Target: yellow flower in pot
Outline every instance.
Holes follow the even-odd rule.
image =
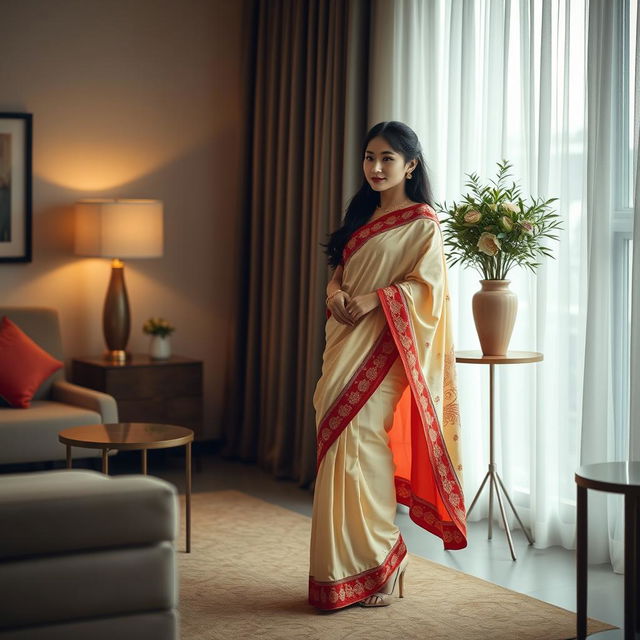
[[[169,337],[175,331],[175,327],[163,318],[150,317],[144,324],[142,328],[144,334],[151,335],[150,349],[149,353],[151,358],[155,360],[165,360],[171,358],[171,346]]]

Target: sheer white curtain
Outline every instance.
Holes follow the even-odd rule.
[[[640,289],[636,284],[632,296],[631,335],[631,376],[630,387],[637,392],[631,392],[630,423],[630,460],[640,460],[640,395],[637,391],[640,388]],[[636,154],[634,166],[635,185],[634,194],[633,260],[633,267],[632,282],[640,283],[640,13],[639,11],[636,29],[635,75],[635,98],[634,139],[636,146]]]
[[[500,472],[526,525],[532,527],[538,548],[575,545],[575,488],[573,474],[579,463],[583,389],[593,370],[585,376],[585,340],[590,250],[587,240],[586,73],[587,3],[564,0],[428,0],[375,1],[371,45],[369,123],[392,119],[406,121],[421,137],[437,200],[456,200],[464,190],[465,173],[476,172],[486,178],[494,176],[497,161],[506,158],[514,164],[513,172],[527,193],[545,198],[558,197],[557,208],[565,224],[558,244],[552,246],[557,259],[546,261],[534,277],[517,269],[508,274],[520,301],[511,349],[544,352],[545,362],[537,365],[508,365],[497,369],[497,455]],[[462,364],[457,367],[463,424],[464,480],[468,500],[472,497],[486,471],[488,456],[488,372],[481,366]],[[466,270],[452,270],[453,298],[457,305],[457,349],[479,348],[471,314],[471,297],[479,287],[477,273]],[[487,515],[487,492],[472,514],[473,521]],[[606,527],[601,527],[596,556],[607,552]],[[597,390],[599,399],[607,395],[606,386]]]
[[[587,61],[588,92],[587,141],[587,280],[588,292],[583,412],[580,462],[586,464],[616,459],[613,390],[614,373],[613,369],[612,334],[616,320],[612,315],[613,301],[612,267],[614,191],[613,170],[615,163],[615,125],[617,96],[614,84],[615,78],[616,53],[621,44],[619,31],[616,27],[616,13],[622,3],[613,3],[608,0],[590,0],[589,7]],[[589,507],[591,514],[589,525],[590,544],[594,547],[592,560],[601,562],[611,559],[614,568],[621,572],[623,568],[622,502],[619,497],[589,491]],[[601,523],[608,523],[607,529]]]
[[[632,295],[631,333],[630,374],[630,417],[629,440],[629,459],[639,461],[640,457],[640,395],[637,391],[640,387],[640,288],[637,284],[640,280],[640,132],[640,15],[637,26],[636,47],[635,114],[634,138],[636,145],[634,199],[633,254],[632,281],[636,283]],[[622,565],[620,544],[617,544],[617,565]],[[621,507],[619,507],[618,530],[622,521]],[[624,536],[621,531],[616,538]]]

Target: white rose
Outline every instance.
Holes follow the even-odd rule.
[[[527,235],[533,235],[534,226],[531,222],[524,220],[519,223],[522,232]]]
[[[511,232],[513,229],[513,223],[510,217],[508,216],[502,216],[499,220],[499,224],[503,231],[507,232]]]
[[[501,204],[502,208],[511,213],[518,213],[519,211],[519,207],[513,203],[509,202],[505,202]]]
[[[483,232],[480,236],[477,245],[479,250],[487,255],[491,256],[495,256],[499,252],[501,248],[501,244],[496,235],[488,232]]]
[[[464,218],[464,222],[470,224],[474,224],[480,221],[481,217],[482,217],[480,212],[476,210],[470,210],[465,213]]]

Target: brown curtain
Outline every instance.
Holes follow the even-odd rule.
[[[226,425],[225,455],[256,462],[278,477],[294,478],[304,485],[312,481],[315,474],[315,424],[312,395],[321,370],[325,317],[325,289],[329,274],[321,245],[340,222],[345,204],[345,193],[352,194],[358,181],[359,147],[366,128],[367,61],[370,2],[362,0],[256,0],[253,5],[252,25],[254,73],[253,91],[249,93],[252,108],[247,172],[248,186],[245,219],[245,287],[239,309],[233,371]]]

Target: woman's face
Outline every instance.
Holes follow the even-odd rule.
[[[364,174],[369,184],[374,191],[382,192],[405,182],[406,174],[415,167],[416,161],[406,162],[402,154],[395,151],[383,137],[378,136],[370,140],[366,148],[363,163]]]

